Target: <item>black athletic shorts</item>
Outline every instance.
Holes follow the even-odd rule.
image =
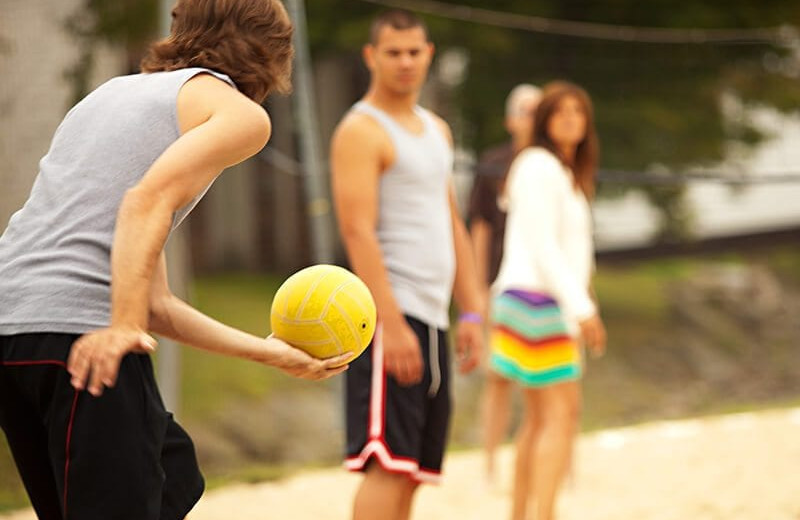
[[[116,386],[105,390],[102,396],[95,398],[87,392],[76,392],[71,385],[66,362],[72,343],[79,336],[64,334],[23,334],[0,337],[0,426],[5,433],[21,477],[39,520],[182,520],[201,496],[204,486],[191,440],[165,409],[156,385],[149,355],[128,354],[122,360]]]
[[[439,483],[448,430],[451,407],[449,383],[449,358],[446,332],[429,326],[414,318],[406,317],[421,345],[425,368],[422,382],[412,386],[400,386],[392,375],[385,374],[380,325],[372,343],[362,355],[351,363],[346,376],[347,469],[362,472],[373,459],[387,471],[405,474],[417,482]]]

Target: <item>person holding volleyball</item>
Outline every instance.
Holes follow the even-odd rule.
[[[156,385],[149,353],[157,346],[150,333],[162,334],[180,343],[277,367],[300,378],[321,379],[344,371],[334,366],[343,359],[318,360],[275,338],[258,338],[214,321],[171,294],[167,282],[163,249],[170,232],[184,219],[221,171],[257,153],[271,136],[271,120],[260,104],[270,92],[287,92],[290,88],[292,23],[279,0],[177,0],[170,36],[152,46],[142,63],[143,73],[110,79],[73,107],[57,129],[26,204],[10,220],[0,242],[0,422],[36,514],[41,520],[181,520],[201,496],[204,486],[191,439],[166,410]]]

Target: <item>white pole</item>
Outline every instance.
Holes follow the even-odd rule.
[[[157,360],[159,389],[167,409],[177,416],[179,411],[180,397],[181,366],[180,361],[180,348],[175,342],[167,338],[160,338]],[[172,291],[180,297],[185,297],[187,292],[188,268],[188,246],[184,228],[179,228],[173,232],[166,247],[166,255],[168,267],[168,277],[170,281]],[[171,25],[171,12],[175,0],[160,0],[159,17],[159,34],[164,37],[169,34]]]
[[[293,96],[294,107],[296,111],[300,139],[302,162],[305,171],[304,184],[307,214],[309,221],[312,244],[312,256],[315,263],[330,263],[334,261],[331,221],[331,206],[324,169],[322,163],[315,104],[312,66],[307,37],[306,14],[303,0],[286,0],[288,10],[294,24],[295,65],[293,82],[295,92]]]

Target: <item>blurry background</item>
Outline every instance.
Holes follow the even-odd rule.
[[[267,335],[271,294],[288,273],[322,259],[346,263],[326,196],[327,185],[326,150],[333,127],[348,107],[364,93],[369,79],[359,57],[371,16],[384,4],[414,8],[426,15],[438,54],[422,102],[448,119],[457,140],[456,182],[463,200],[472,184],[474,159],[482,149],[506,139],[502,125],[504,96],[518,83],[566,79],[583,85],[593,97],[601,143],[600,197],[594,206],[598,260],[597,290],[611,339],[607,357],[590,363],[585,383],[585,428],[592,429],[644,421],[767,407],[796,406],[800,401],[800,70],[800,3],[788,0],[670,1],[603,0],[480,0],[420,1],[305,0],[311,67],[297,67],[296,78],[312,80],[313,125],[302,124],[303,91],[266,101],[275,128],[272,140],[260,155],[220,178],[188,220],[174,267],[190,299],[208,314],[256,334]],[[0,0],[0,230],[24,201],[55,128],[71,105],[110,76],[135,72],[146,43],[158,36],[163,3],[155,0]],[[196,440],[201,462],[212,484],[277,477],[302,466],[337,464],[342,447],[341,380],[317,385],[295,381],[258,366],[181,348],[178,368],[159,375],[177,384],[173,406]],[[483,377],[479,374],[457,378],[453,448],[477,446],[477,397]],[[0,511],[27,503],[4,443],[0,447]],[[311,131],[320,142],[321,173],[305,167],[303,147]],[[584,23],[542,23],[542,19]]]

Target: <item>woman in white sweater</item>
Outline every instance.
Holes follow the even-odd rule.
[[[517,444],[512,520],[552,520],[558,491],[568,468],[580,411],[581,343],[597,355],[605,349],[605,332],[591,290],[591,278],[594,267],[591,216],[588,202],[593,198],[598,149],[591,102],[584,89],[565,82],[555,82],[546,87],[536,113],[532,145],[517,156],[510,170],[503,201],[508,211],[503,259],[494,288],[491,366],[497,373],[521,383],[524,389],[524,417]]]

